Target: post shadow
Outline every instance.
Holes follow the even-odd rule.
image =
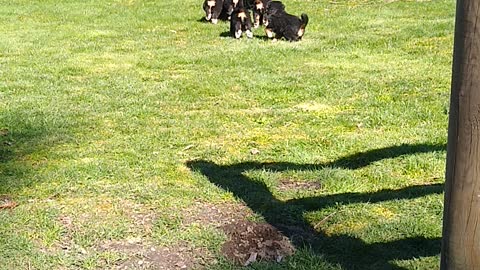
[[[404,260],[416,257],[433,256],[440,253],[440,238],[426,238],[422,237],[406,238],[388,242],[376,243],[367,243],[356,237],[346,234],[328,235],[321,231],[316,231],[303,217],[303,212],[321,209],[338,203],[345,204],[367,202],[379,202],[398,199],[411,199],[433,194],[439,194],[443,192],[443,184],[419,185],[396,190],[387,189],[369,193],[347,193],[304,198],[285,201],[281,201],[274,197],[266,185],[262,182],[255,181],[244,175],[246,171],[263,169],[275,172],[291,170],[319,170],[323,168],[337,168],[356,169],[367,166],[373,162],[388,158],[394,158],[403,155],[441,151],[445,150],[446,145],[413,144],[415,145],[402,145],[373,150],[356,154],[342,158],[330,163],[320,164],[300,164],[284,162],[263,163],[259,162],[247,162],[228,165],[219,165],[209,161],[200,160],[187,162],[187,166],[194,172],[199,172],[208,178],[210,182],[233,194],[244,201],[248,207],[263,217],[265,221],[284,233],[296,247],[310,246],[315,253],[324,255],[329,263],[337,264],[348,270],[361,269],[404,269],[390,263],[391,260]]]

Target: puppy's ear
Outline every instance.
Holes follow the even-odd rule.
[[[280,13],[285,11],[285,5],[280,1],[270,1],[267,5],[267,12],[273,14]]]

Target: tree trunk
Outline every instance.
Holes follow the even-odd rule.
[[[451,93],[448,138],[445,192],[441,265],[441,270],[467,269],[476,270],[480,269],[480,0],[457,0],[452,81]]]

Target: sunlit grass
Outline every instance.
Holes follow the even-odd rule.
[[[99,249],[104,242],[136,239],[157,246],[185,243],[208,250],[212,269],[237,268],[220,255],[220,247],[226,236],[220,230],[207,224],[183,225],[183,211],[196,203],[219,204],[246,201],[255,213],[252,219],[272,222],[283,219],[306,224],[318,232],[318,246],[299,247],[296,254],[281,264],[255,263],[257,269],[436,269],[438,264],[438,239],[441,235],[442,194],[435,187],[443,181],[455,3],[449,0],[433,1],[317,1],[283,0],[291,14],[308,13],[310,20],[304,39],[297,43],[267,41],[262,28],[254,30],[255,38],[236,40],[225,36],[229,26],[225,21],[215,25],[202,22],[201,0],[174,1],[50,1],[0,1],[0,195],[8,196],[20,204],[15,209],[0,210],[0,269],[107,269],[119,264],[127,255]],[[228,180],[243,179],[265,186],[269,192],[252,199],[250,195],[224,189],[215,181],[218,174]],[[205,160],[219,169],[208,176],[187,163]],[[286,181],[315,184],[315,188],[294,190],[281,186]],[[343,254],[358,245],[358,254]],[[425,246],[416,251],[415,240]],[[383,257],[375,260],[378,250]]]

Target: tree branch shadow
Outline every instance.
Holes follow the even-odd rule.
[[[387,189],[369,193],[347,193],[303,198],[284,201],[277,199],[263,182],[256,181],[245,176],[245,172],[252,170],[266,170],[274,172],[280,172],[290,170],[319,170],[323,168],[335,168],[356,169],[367,166],[375,161],[418,153],[445,151],[446,145],[414,144],[416,145],[402,145],[373,150],[356,154],[342,158],[330,163],[320,164],[299,164],[284,162],[247,162],[228,165],[219,165],[209,161],[200,160],[187,162],[188,168],[207,177],[210,182],[242,199],[248,207],[262,216],[267,222],[281,231],[289,238],[295,246],[301,247],[306,245],[312,247],[315,253],[323,254],[330,263],[341,265],[343,269],[403,269],[390,263],[391,260],[403,260],[421,256],[433,256],[440,253],[440,238],[430,238],[418,237],[401,239],[384,243],[367,243],[360,239],[350,235],[342,234],[332,235],[316,230],[303,218],[303,213],[324,208],[338,203],[347,204],[367,202],[372,203],[402,199],[412,199],[432,194],[443,194],[443,184],[418,185],[395,190]]]

